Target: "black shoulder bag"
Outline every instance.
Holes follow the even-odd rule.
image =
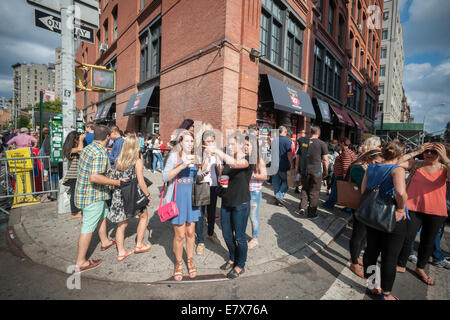
[[[396,217],[395,213],[396,209],[396,203],[395,196],[393,195],[386,194],[380,190],[380,187],[392,171],[393,170],[388,170],[388,171],[376,188],[368,189],[367,187],[361,198],[360,206],[355,213],[355,218],[366,225],[374,229],[388,233],[392,233],[396,225]]]

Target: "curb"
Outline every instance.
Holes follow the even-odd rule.
[[[253,277],[278,271],[289,267],[299,263],[303,260],[311,257],[330,245],[334,240],[343,230],[351,219],[351,215],[345,214],[341,214],[337,209],[333,213],[336,217],[320,235],[308,243],[305,243],[301,248],[282,257],[264,262],[258,265],[246,267],[247,272],[239,278]],[[12,209],[7,230],[8,245],[16,254],[32,262],[66,273],[65,267],[71,263],[56,255],[32,240],[23,224],[24,218],[22,214],[22,208]],[[216,281],[229,281],[224,274],[217,274],[217,269],[211,268],[202,270],[203,274],[194,279],[187,277],[180,281],[174,281],[171,269],[163,272],[152,272],[140,277],[138,281],[128,280],[132,277],[126,274],[121,275],[125,278],[120,280],[115,280],[111,277],[93,273],[94,274],[83,274],[83,277],[102,281],[143,284],[179,284],[194,283]],[[155,273],[159,274],[159,279],[155,279]],[[319,215],[321,210],[325,209],[320,208]],[[134,272],[130,271],[130,275]]]

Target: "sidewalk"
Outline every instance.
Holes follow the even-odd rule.
[[[242,277],[252,276],[276,271],[297,263],[301,260],[309,257],[329,244],[348,222],[351,216],[336,208],[333,213],[320,208],[318,219],[311,221],[294,213],[298,207],[299,195],[290,190],[285,199],[288,203],[288,208],[275,205],[271,186],[267,183],[263,188],[263,197],[260,210],[261,233],[258,246],[248,251],[246,270]],[[161,223],[157,214],[157,210],[162,183],[161,174],[145,172],[145,175],[154,183],[150,188],[152,199],[149,209],[149,223],[145,237],[154,246],[150,252],[128,257],[122,262],[116,261],[117,252],[114,247],[101,253],[98,235],[94,233],[87,257],[95,259],[102,258],[103,262],[100,267],[82,274],[82,276],[102,280],[141,283],[150,283],[168,280],[172,277],[175,258],[172,250],[173,230],[170,222]],[[75,261],[77,253],[77,242],[81,227],[81,219],[71,219],[69,214],[57,215],[57,206],[55,202],[19,208],[12,210],[9,222],[10,236],[14,245],[20,248],[25,255],[35,262],[65,272]],[[218,268],[229,258],[220,227],[220,220],[216,220],[215,232],[222,244],[218,246],[206,239],[204,254],[200,256],[194,255],[194,262],[197,268],[199,278],[224,279],[225,272]],[[125,236],[125,249],[134,248],[138,218],[129,221]],[[116,225],[108,222],[108,235],[114,239]],[[247,236],[251,236],[251,224],[249,220],[247,231]],[[328,197],[321,191],[321,203]],[[185,263],[183,275],[187,276],[187,269]],[[220,197],[217,212],[220,212]],[[205,233],[207,228],[205,219]],[[183,258],[186,262],[186,253]]]

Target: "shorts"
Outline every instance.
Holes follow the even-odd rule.
[[[96,230],[98,223],[102,220],[106,218],[109,212],[109,209],[105,201],[99,201],[92,203],[83,209],[82,208],[83,219],[82,223],[81,234],[87,234],[92,233]]]

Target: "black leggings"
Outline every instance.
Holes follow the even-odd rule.
[[[351,238],[349,248],[350,246],[351,262],[353,264],[358,264],[358,258],[364,245],[366,238],[367,231],[366,229],[366,225],[357,220],[354,215],[355,210],[352,209],[353,215],[353,226]]]
[[[368,278],[373,275],[373,272],[368,274],[368,268],[377,264],[379,254],[381,253],[381,287],[384,292],[391,292],[395,280],[397,263],[398,257],[402,248],[405,237],[408,224],[406,220],[402,220],[397,222],[394,231],[390,233],[379,231],[367,226],[367,246],[363,258],[364,269],[365,277]]]
[[[398,261],[398,266],[402,267],[406,267],[408,257],[413,243],[418,230],[422,225],[422,230],[420,236],[420,242],[418,250],[418,257],[417,268],[423,269],[426,265],[434,249],[434,242],[440,227],[444,224],[446,217],[422,213],[420,212],[409,211],[411,219],[410,223],[408,225],[406,237]]]
[[[75,195],[76,179],[70,179],[68,180],[70,185],[69,187],[70,203],[71,211],[72,215],[76,215],[79,211],[81,211],[80,209],[76,207],[75,202]]]

